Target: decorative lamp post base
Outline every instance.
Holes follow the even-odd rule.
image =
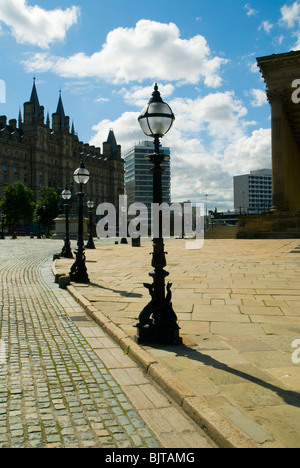
[[[139,344],[151,344],[178,345],[182,345],[182,339],[179,335],[180,328],[177,323],[177,317],[173,309],[171,298],[171,288],[172,284],[168,282],[167,289],[167,297],[163,300],[159,300],[155,298],[154,285],[147,284],[143,284],[149,291],[152,297],[151,301],[142,311],[139,316],[139,323],[135,326],[137,329],[137,333],[134,340]]]
[[[61,252],[60,256],[64,258],[66,258],[73,259],[74,257],[70,246],[70,242],[66,241],[65,240],[65,244]]]
[[[139,344],[158,344],[176,346],[182,344],[182,339],[179,335],[179,329],[165,328],[161,328],[154,324],[139,328],[135,337],[135,342]]]
[[[87,249],[96,249],[93,239],[89,239],[85,247]]]
[[[82,252],[75,251],[76,256],[76,260],[72,267],[71,268],[69,275],[72,282],[83,283],[89,284],[90,282],[87,271],[85,263],[85,254]]]

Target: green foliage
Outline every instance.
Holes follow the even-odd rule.
[[[4,191],[4,196],[1,201],[0,206],[5,216],[5,223],[8,225],[14,225],[26,221],[31,222],[32,220],[35,207],[34,199],[34,195],[33,191],[20,182],[15,183],[7,185]]]
[[[49,187],[45,187],[41,189],[40,198],[37,203],[34,213],[34,221],[39,224],[45,227],[48,231],[54,224],[54,219],[58,216],[59,212],[58,206],[60,199],[57,193],[54,188]]]

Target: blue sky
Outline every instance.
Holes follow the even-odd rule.
[[[35,75],[40,102],[50,114],[56,111],[60,88],[66,113],[70,116],[81,140],[101,147],[107,137],[109,129],[113,127],[118,143],[122,144],[123,152],[144,137],[137,122],[138,114],[150,98],[154,83],[158,82],[163,99],[170,104],[176,116],[176,122],[170,133],[163,138],[163,144],[171,146],[172,190],[173,201],[204,201],[207,193],[209,208],[230,209],[233,205],[232,176],[252,170],[271,167],[270,144],[270,107],[265,98],[265,85],[256,64],[256,57],[300,49],[300,1],[276,0],[243,1],[237,0],[154,0],[150,2],[137,0],[73,0],[0,0],[0,79],[6,83],[6,100],[0,98],[0,114],[12,118],[17,117],[19,109],[30,96],[33,79]]]

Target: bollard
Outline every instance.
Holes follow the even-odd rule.
[[[68,275],[62,275],[61,277],[60,275],[58,282],[59,280],[59,288],[62,289],[66,289],[67,286],[70,285],[70,276]]]
[[[132,240],[132,247],[140,247],[141,243],[140,245],[140,237],[139,237],[135,239],[133,237]]]

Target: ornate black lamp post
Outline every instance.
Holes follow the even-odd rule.
[[[78,248],[75,252],[76,256],[76,260],[72,267],[71,266],[70,277],[71,281],[82,283],[89,283],[89,278],[87,272],[86,266],[84,249],[83,228],[83,199],[85,194],[83,192],[83,185],[87,184],[89,180],[90,175],[88,170],[86,169],[82,160],[79,168],[75,171],[73,176],[76,183],[80,185],[80,190],[77,194],[79,199],[79,205],[78,228],[78,240],[77,244]]]
[[[66,229],[65,240],[63,248],[61,253],[61,257],[68,258],[73,258],[73,256],[71,248],[69,230],[69,201],[71,198],[72,194],[70,190],[66,187],[66,188],[62,193],[62,197],[65,202],[64,204],[66,217]]]
[[[93,240],[93,209],[95,204],[94,203],[91,199],[87,202],[87,206],[89,210],[90,219],[89,222],[89,238],[87,243],[86,246],[87,249],[94,249],[96,248]]]
[[[166,264],[166,254],[164,250],[164,243],[162,233],[162,214],[160,209],[159,228],[159,233],[158,237],[153,239],[153,248],[152,265],[155,269],[148,274],[153,280],[153,284],[143,284],[148,289],[152,299],[148,305],[144,308],[139,317],[139,322],[136,326],[138,330],[135,339],[138,343],[155,343],[171,345],[181,344],[182,340],[179,335],[179,327],[177,323],[177,317],[173,309],[171,301],[171,282],[165,286],[165,278],[170,274],[165,270]],[[155,153],[149,156],[150,161],[153,165],[153,204],[162,204],[162,169],[161,164],[165,161],[166,156],[160,152],[160,138],[164,136],[172,127],[175,117],[169,105],[163,102],[156,83],[154,91],[148,104],[143,110],[138,120],[143,131],[146,135],[154,138]]]

